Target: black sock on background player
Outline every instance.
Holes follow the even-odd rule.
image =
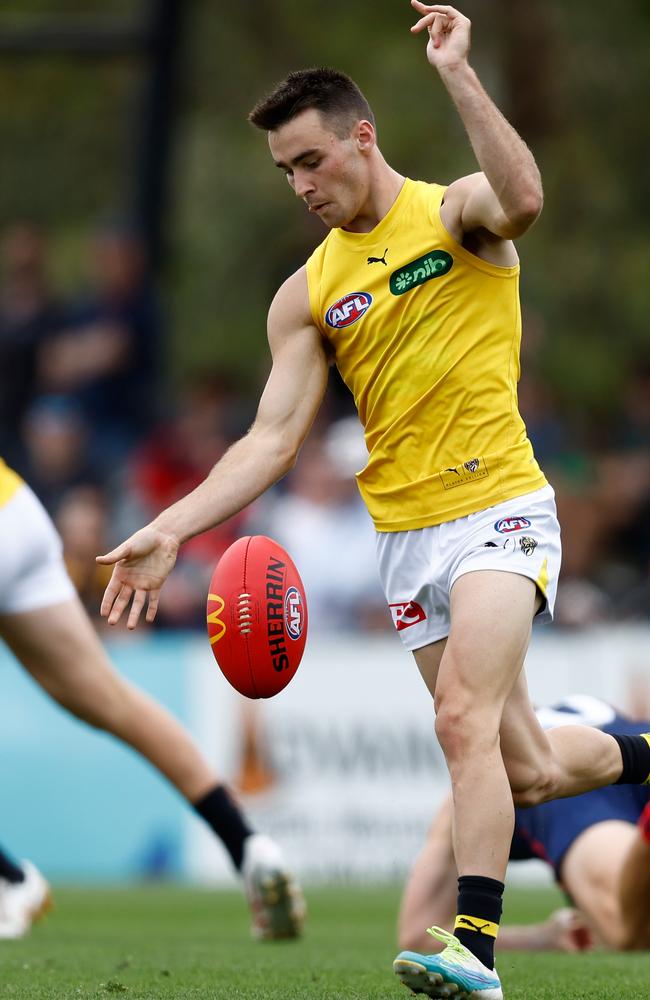
[[[242,865],[244,845],[244,841],[254,832],[248,825],[238,805],[224,785],[218,785],[202,798],[193,804],[195,810],[208,824],[221,840],[229,854],[235,867],[239,871]]]
[[[650,734],[634,735],[623,735],[611,734],[618,744],[621,751],[623,766],[622,774],[614,784],[650,784]]]
[[[25,878],[24,871],[15,863],[0,849],[0,877],[11,883],[16,884],[23,882]]]

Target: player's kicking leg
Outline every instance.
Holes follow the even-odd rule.
[[[533,581],[514,573],[479,571],[460,576],[452,590],[450,635],[443,648],[439,642],[416,652],[416,659],[435,698],[437,713],[436,730],[450,770],[455,812],[454,849],[460,876],[455,938],[440,955],[422,956],[407,952],[397,957],[396,972],[406,984],[432,997],[445,996],[447,987],[464,988],[469,996],[489,1000],[502,994],[493,977],[493,949],[500,919],[502,890],[513,819],[512,783],[519,797],[530,804],[548,798],[575,794],[619,780],[642,782],[647,774],[644,737],[631,738],[630,762],[623,765],[619,739],[587,727],[564,727],[544,734],[530,706],[521,669],[529,639],[531,623],[539,598]],[[474,966],[458,945],[468,950],[483,966],[484,984],[477,983]],[[448,967],[468,970],[465,987]]]
[[[440,954],[421,956],[406,951],[396,958],[395,970],[402,981],[412,989],[433,997],[444,997],[452,989],[483,1000],[502,1000],[501,984],[494,968],[494,945],[500,921],[505,872],[514,823],[514,809],[508,777],[500,751],[499,732],[503,708],[523,663],[537,601],[535,583],[517,574],[489,571],[468,573],[458,578],[451,592],[451,625],[448,641],[415,651],[416,660],[436,702],[436,730],[450,773],[454,803],[454,852],[460,878],[454,934],[445,936],[434,928],[435,936],[447,945]]]
[[[75,597],[58,604],[18,614],[0,616],[0,632],[17,657],[43,689],[68,710],[91,725],[109,732],[131,746],[150,761],[181,793],[218,836],[243,879],[252,914],[252,933],[257,938],[294,937],[300,934],[305,914],[304,902],[300,891],[277,846],[268,838],[254,833],[237,803],[206,761],[186,731],[172,715],[154,700],[121,677],[113,668],[80,602]]]

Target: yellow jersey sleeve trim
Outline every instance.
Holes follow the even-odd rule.
[[[441,239],[446,242],[456,255],[478,270],[495,277],[504,278],[509,278],[519,274],[520,270],[520,264],[506,267],[492,264],[473,254],[455,240],[445,227],[440,214],[443,199],[447,188],[439,185],[430,185],[436,189],[431,199],[431,220]]]

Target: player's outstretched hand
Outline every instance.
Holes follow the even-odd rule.
[[[97,557],[96,562],[106,565],[114,564],[113,572],[102,601],[100,611],[101,615],[107,618],[109,625],[115,625],[132,599],[126,627],[135,629],[148,596],[146,621],[152,622],[156,616],[161,588],[176,562],[179,545],[179,541],[150,524],[137,532],[109,553]]]
[[[418,0],[411,0],[411,5],[421,17],[411,28],[413,34],[428,30],[427,58],[431,65],[439,69],[466,61],[470,50],[471,32],[471,21],[452,6],[437,4],[426,4]]]
[[[551,950],[557,950],[573,953],[591,949],[595,946],[592,932],[581,912],[575,909],[564,907],[553,912],[550,916],[540,927],[544,948]]]

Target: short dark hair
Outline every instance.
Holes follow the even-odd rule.
[[[304,111],[312,108],[320,112],[332,127],[339,138],[347,137],[356,121],[363,119],[375,124],[374,115],[366,99],[354,81],[344,73],[328,68],[313,68],[292,72],[265,97],[257,103],[248,116],[248,120],[256,127],[266,131],[274,131]]]

